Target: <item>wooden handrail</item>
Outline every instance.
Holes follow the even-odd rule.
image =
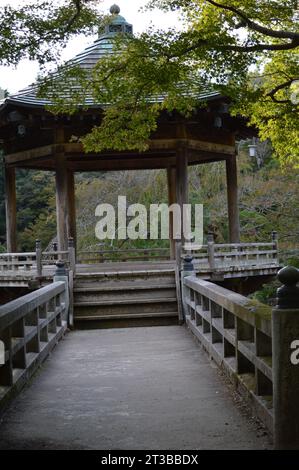
[[[4,345],[4,363],[0,367],[0,413],[7,402],[15,394],[25,385],[41,363],[54,347],[65,332],[67,327],[66,294],[66,284],[62,282],[57,282],[4,305],[0,307],[0,338],[2,346]]]
[[[242,296],[210,282],[205,281],[194,276],[184,277],[184,312],[187,325],[219,367],[223,369],[235,384],[239,383],[256,402],[256,409],[260,410],[262,418],[266,421],[266,425],[272,430],[273,418],[271,413],[273,392],[272,387],[273,378],[272,365],[272,309],[268,306]]]
[[[4,329],[9,327],[19,320],[27,316],[28,314],[47,302],[63,293],[65,290],[65,282],[57,282],[33,292],[25,296],[18,299],[12,301],[0,307],[0,332]]]
[[[195,265],[196,267],[196,262],[199,270],[204,268],[212,272],[230,267],[230,268],[259,267],[264,267],[268,266],[279,267],[278,256],[277,238],[275,237],[272,242],[250,243],[234,243],[218,244],[214,243],[212,236],[210,234],[208,245],[204,245],[201,247],[195,245],[193,250],[192,244],[187,245],[185,254],[191,255],[194,259]],[[186,255],[183,253],[182,258]]]

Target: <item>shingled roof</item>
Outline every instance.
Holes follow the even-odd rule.
[[[111,21],[104,27],[99,36],[91,46],[87,47],[84,51],[73,58],[70,62],[75,65],[87,70],[93,69],[99,60],[108,54],[115,53],[113,38],[118,34],[133,34],[133,27],[124,17],[120,15],[120,9],[117,5],[113,5],[110,9],[112,17]],[[42,99],[37,96],[37,92],[38,88],[37,84],[32,84],[26,88],[10,96],[4,100],[0,106],[0,111],[9,104],[17,106],[21,106],[39,108],[43,108],[46,106],[51,105],[51,101],[46,99]],[[197,98],[201,100],[207,100],[220,97],[220,93],[210,90],[204,90]],[[86,97],[84,106],[100,108],[102,104],[95,103],[92,97]],[[156,101],[162,101],[163,97],[156,97]]]

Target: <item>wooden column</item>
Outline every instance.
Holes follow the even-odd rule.
[[[69,170],[67,172],[68,186],[67,184],[68,196],[68,204],[69,208],[68,215],[68,237],[74,239],[74,245],[76,248],[76,216],[75,193],[75,176],[73,171]]]
[[[56,204],[57,226],[58,249],[64,251],[68,250],[68,238],[74,238],[74,244],[76,247],[76,218],[74,173],[67,169],[66,160],[64,154],[60,154],[56,156]]]
[[[6,218],[6,232],[7,252],[12,253],[17,252],[17,234],[16,211],[16,187],[15,168],[5,166],[5,196]]]
[[[56,154],[56,205],[57,227],[58,249],[60,251],[67,251],[68,247],[68,238],[69,214],[68,179],[68,175],[65,158],[64,154]]]
[[[168,200],[169,206],[170,206],[175,203],[176,203],[176,168],[169,168],[167,169],[168,191]],[[170,259],[174,260],[176,255],[175,252],[174,228],[174,214],[170,213],[169,229],[170,249]]]
[[[176,160],[176,196],[177,202],[181,208],[181,242],[175,244],[177,245],[176,252],[176,257],[178,261],[178,259],[181,253],[181,246],[185,243],[183,231],[183,205],[188,203],[188,149],[184,146],[182,146],[177,149]]]
[[[240,225],[239,218],[238,195],[237,165],[236,156],[237,155],[233,155],[226,160],[227,187],[228,201],[228,209],[229,227],[229,231],[230,243],[240,243]]]
[[[65,154],[64,155],[63,151],[56,154],[55,158],[56,162],[56,204],[57,226],[58,249],[64,251],[68,251],[68,239],[73,237],[75,246],[76,246],[76,220],[75,197],[75,188],[74,173],[67,168],[67,162]],[[55,143],[62,146],[65,141],[64,127],[58,124],[55,130]]]

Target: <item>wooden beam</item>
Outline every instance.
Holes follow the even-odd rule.
[[[231,243],[240,243],[240,223],[239,218],[238,195],[237,167],[236,154],[226,160],[227,187],[228,210],[229,226],[229,235]]]
[[[170,206],[175,203],[176,203],[176,169],[175,167],[171,167],[167,169],[168,191],[168,200],[169,206]],[[170,259],[175,259],[176,254],[175,253],[174,227],[174,222],[173,213],[170,213],[169,235],[170,241]]]
[[[134,158],[130,157],[117,159],[104,156],[86,156],[77,157],[69,156],[67,159],[67,165],[68,169],[75,172],[94,171],[118,171],[135,170],[158,169],[164,169],[176,165],[176,159],[175,154],[171,155],[159,154],[158,153],[153,156],[145,155]],[[196,151],[188,149],[188,156],[189,166],[213,162],[226,160],[227,155]],[[11,166],[19,168],[36,169],[44,171],[55,171],[55,158],[50,159],[46,157],[38,160],[18,163]]]
[[[5,197],[6,219],[6,233],[7,253],[13,253],[17,252],[17,233],[16,210],[16,184],[15,169],[5,166]]]
[[[235,153],[235,146],[224,144],[216,143],[212,142],[185,138],[187,139],[154,139],[149,142],[149,146],[151,150],[163,149],[174,150],[177,148],[178,144],[186,147],[187,148],[199,151],[203,151],[222,154],[227,155],[231,155]]]
[[[118,169],[126,170],[135,169],[144,169],[165,168],[175,165],[175,155],[178,144],[184,146],[189,149],[189,160],[196,164],[205,163],[208,161],[225,160],[229,155],[234,155],[236,146],[192,139],[154,139],[149,142],[149,150],[141,154],[137,152],[104,152],[100,154],[85,154],[83,150],[82,144],[74,143],[63,143],[63,135],[56,132],[56,137],[55,144],[24,151],[7,155],[5,158],[7,165],[21,167],[19,168],[27,167],[39,169],[45,166],[49,169],[49,164],[55,171],[55,155],[64,153],[68,161],[69,168],[75,171],[85,171],[101,170],[106,171]]]
[[[6,155],[5,160],[7,164],[13,164],[23,162],[27,162],[33,160],[35,160],[46,157],[51,156],[54,158],[55,153],[62,152],[63,150],[63,146],[51,145],[40,147],[24,151]]]

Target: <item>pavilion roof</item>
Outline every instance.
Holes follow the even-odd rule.
[[[107,24],[97,40],[83,51],[72,59],[70,63],[85,70],[92,70],[101,59],[109,54],[115,53],[114,43],[113,39],[118,33],[129,34],[133,34],[133,26],[127,22],[123,16],[119,15],[119,7],[113,5],[110,10],[113,16],[111,21]],[[34,108],[44,108],[51,105],[51,100],[38,97],[38,84],[35,83],[16,93],[3,100],[0,106],[0,111],[4,109],[7,105],[11,105]],[[219,98],[221,94],[210,89],[205,89],[196,97],[200,100],[204,101],[212,99]],[[86,96],[85,99],[84,107],[95,108],[102,108],[101,104],[95,102],[92,96]],[[157,96],[153,99],[157,102],[164,100],[164,96]]]

